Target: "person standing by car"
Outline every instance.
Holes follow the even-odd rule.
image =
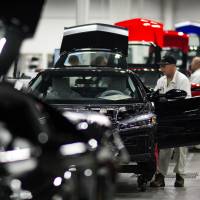
[[[177,148],[172,148],[168,149],[160,150],[159,155],[157,170],[156,175],[155,173],[155,178],[150,184],[151,187],[164,187],[165,185],[165,176],[167,175],[169,164],[172,156],[173,150],[175,153],[175,159],[176,165],[174,169],[174,171],[176,174],[176,180],[174,186],[177,187],[184,187],[184,179],[183,177],[186,159],[186,155],[187,149],[184,147],[181,147]],[[155,88],[155,91],[159,90],[159,93],[164,94],[170,90],[174,89],[178,89],[183,90],[187,92],[187,97],[191,97],[191,88],[189,80],[187,77],[176,69],[176,61],[174,57],[170,55],[167,55],[162,58],[160,65],[161,65],[161,70],[164,74],[157,82],[157,84]]]
[[[196,83],[200,84],[200,57],[194,57],[192,60],[191,65],[191,69],[192,73],[190,78],[190,82],[192,83]]]

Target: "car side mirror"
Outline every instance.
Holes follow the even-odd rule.
[[[185,99],[187,95],[187,92],[183,90],[175,89],[173,89],[171,90],[167,92],[166,91],[165,98],[168,99]]]
[[[174,100],[178,99],[182,99],[186,98],[187,94],[184,90],[174,89],[173,89],[169,91],[164,94],[160,94],[159,91],[159,90],[151,92],[151,90],[147,95],[149,100],[154,102],[157,101],[164,101],[162,100],[166,101],[168,99]]]

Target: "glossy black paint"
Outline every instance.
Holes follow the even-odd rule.
[[[1,36],[2,38],[6,38],[6,42],[4,46],[2,46],[2,48],[0,56],[0,76],[7,74],[7,72],[19,53],[19,50],[24,39],[28,37],[32,37],[34,35],[40,16],[43,5],[45,1],[46,0],[30,1],[28,2],[24,0],[19,4],[16,0],[15,2],[9,1],[2,1],[1,3],[0,14],[0,19],[2,23],[1,28]],[[29,15],[30,11],[34,13],[34,15]],[[12,4],[12,8],[11,7]]]
[[[112,122],[113,126],[113,129],[117,129],[130,155],[132,161],[144,161],[151,160],[154,155],[154,137],[156,129],[156,123],[151,125],[143,126],[136,127],[136,126],[131,127],[132,120],[135,120],[137,116],[150,115],[154,116],[154,108],[151,102],[147,98],[145,90],[140,82],[133,72],[127,70],[108,68],[104,68],[100,67],[98,68],[92,67],[92,71],[90,67],[70,67],[62,69],[50,69],[40,73],[38,76],[43,76],[44,79],[52,74],[71,74],[75,75],[80,73],[86,75],[91,76],[99,74],[99,75],[108,74],[115,76],[122,73],[125,74],[130,75],[137,87],[136,88],[140,96],[139,100],[126,103],[100,103],[96,104],[92,103],[88,104],[83,104],[68,102],[57,103],[49,102],[60,110],[65,111],[74,111],[85,112],[90,111],[101,112],[102,109],[105,110],[104,115],[108,116]],[[30,86],[37,80],[37,79],[33,80]]]
[[[184,99],[180,99],[169,101],[158,101],[154,104],[156,109],[155,111],[158,117],[158,130],[157,137],[160,148],[165,148],[179,146],[185,146],[192,145],[200,143],[200,128],[199,124],[200,120],[200,97],[195,97],[193,98]]]
[[[29,199],[34,199],[38,200],[45,199],[52,199],[55,195],[69,199],[96,199],[96,195],[103,195],[107,194],[112,196],[113,192],[107,191],[114,185],[117,162],[114,155],[119,151],[112,139],[112,134],[110,131],[110,122],[106,117],[107,123],[90,122],[87,130],[78,129],[77,126],[80,122],[72,123],[69,117],[65,117],[59,112],[35,97],[23,93],[16,90],[9,84],[0,84],[0,106],[1,110],[0,119],[4,123],[6,128],[11,132],[11,139],[9,144],[1,144],[1,147],[5,150],[0,152],[0,165],[1,163],[0,173],[1,179],[0,184],[2,193],[0,195],[4,199],[9,199],[13,194],[16,198],[22,194],[30,195]],[[28,143],[28,148],[23,148],[16,150],[14,145],[17,138],[24,138]],[[26,166],[26,161],[35,161],[31,168],[21,170],[21,173],[17,173],[13,170],[17,164],[21,164],[22,167]],[[108,181],[105,177],[109,178],[111,187],[104,188],[105,193],[99,193],[98,190],[105,186],[104,182]],[[104,160],[100,155],[103,151],[110,152]],[[13,188],[13,181],[22,186],[17,189]],[[106,170],[107,174],[99,175],[98,170]],[[82,120],[87,121],[86,115]],[[89,174],[85,172],[89,169]],[[22,115],[19,117],[19,112]],[[90,142],[93,138],[93,143]],[[89,119],[89,113],[87,116]],[[66,171],[68,174],[66,177]],[[101,178],[101,184],[99,181]]]
[[[121,51],[124,55],[127,55],[128,49],[128,29],[106,24],[94,23],[96,24],[89,24],[78,26],[73,27],[65,28],[63,37],[60,50],[61,55],[62,53],[71,51],[75,49],[86,48],[104,48],[113,50],[117,49]]]
[[[140,79],[138,80],[145,90],[147,94],[149,101],[154,102],[155,112],[157,116],[157,121],[158,125],[157,128],[156,141],[158,144],[160,149],[165,148],[177,147],[182,146],[188,146],[200,143],[199,125],[200,117],[200,97],[184,98],[186,92],[178,90],[178,95],[176,90],[169,91],[169,97],[172,95],[174,99],[167,99],[165,95],[160,95],[158,91],[155,92],[150,90],[144,85]]]
[[[200,119],[200,99],[199,97],[183,99],[184,95],[180,90],[177,95],[176,91],[171,91],[168,96],[169,100],[165,99],[164,101],[158,94],[157,98],[151,98],[149,95],[153,93],[147,89],[136,75],[130,71],[126,71],[126,73],[131,74],[135,83],[136,83],[142,99],[138,102],[134,102],[127,105],[105,105],[107,104],[91,105],[90,106],[84,105],[70,104],[54,105],[57,107],[66,110],[80,109],[87,110],[92,110],[97,111],[101,108],[110,108],[106,110],[110,110],[106,115],[110,117],[114,125],[119,125],[121,120],[117,117],[124,113],[120,111],[120,107],[126,107],[125,112],[129,115],[128,119],[133,118],[138,115],[150,113],[155,113],[157,116],[158,131],[156,133],[156,140],[158,143],[160,148],[164,148],[182,146],[187,146],[192,144],[196,144],[200,143],[199,133],[200,133],[198,124]],[[141,144],[134,143],[136,138],[135,135],[140,134],[148,135],[147,137],[149,141],[153,141],[151,136],[155,133],[154,127],[146,129],[132,129],[124,131],[120,130],[120,134],[124,141],[125,145],[129,151],[133,160],[141,153],[136,151],[141,147]],[[66,73],[75,73],[76,70],[83,70],[84,72],[91,73],[90,68],[86,69],[80,68],[73,69],[71,68],[65,69],[54,69],[43,72],[45,74],[51,73],[55,73],[56,70],[61,72],[66,71]],[[99,73],[111,72],[116,70],[109,68],[98,69]],[[143,149],[142,153],[145,153],[146,150]],[[153,106],[151,101],[155,104]],[[145,142],[145,136],[144,139]]]
[[[105,199],[98,190],[98,178],[96,166],[97,162],[97,157],[94,152],[86,148],[85,155],[75,155],[76,160],[68,156],[60,155],[60,148],[64,145],[68,144],[73,145],[82,141],[82,145],[86,145],[88,138],[84,136],[80,130],[77,130],[76,126],[71,123],[57,111],[39,100],[16,90],[12,86],[5,84],[0,84],[0,115],[1,125],[5,126],[5,130],[10,131],[11,140],[8,144],[4,144],[1,140],[0,173],[0,199],[8,200],[13,199],[31,199],[38,200],[58,198],[67,199],[92,199]],[[2,50],[0,57],[0,76],[5,75],[9,68],[19,53],[19,49],[24,38],[32,36],[35,31],[40,14],[41,9],[44,1],[42,0],[36,1],[23,1],[19,2],[3,1],[1,5],[0,17],[6,25],[6,37],[7,41]],[[36,159],[36,165],[29,171],[23,169],[21,175],[9,172],[9,166],[21,163],[29,159]],[[62,176],[65,171],[72,167],[72,165],[78,166],[76,175],[73,178],[72,185],[68,182],[62,180],[62,178],[57,176]],[[18,137],[28,140],[31,147],[27,149],[14,149],[13,142]],[[23,150],[29,150],[34,146],[37,150],[37,155],[32,157],[29,151],[24,154]],[[89,169],[93,172],[90,176],[94,181],[90,182],[87,178],[84,172]],[[108,190],[104,190],[106,193],[111,194]],[[59,178],[59,182],[55,182],[56,178]],[[30,12],[35,13],[30,16]],[[110,175],[110,172],[105,175]]]

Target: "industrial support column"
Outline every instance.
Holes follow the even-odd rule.
[[[162,16],[163,22],[165,25],[164,29],[169,30],[174,28],[174,4],[173,0],[164,0],[160,1],[162,2],[161,6],[162,10]]]
[[[138,0],[137,3],[137,13],[139,17],[143,18],[144,17],[144,13],[146,8],[144,7],[145,3],[144,5],[144,0]]]
[[[76,0],[76,25],[80,25],[88,23],[88,18],[89,8],[90,0]]]

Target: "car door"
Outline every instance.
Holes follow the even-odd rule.
[[[156,136],[157,141],[160,148],[167,148],[185,146],[200,144],[200,97],[193,97],[193,98],[173,100],[159,101],[155,102],[155,111],[157,115],[158,129]]]

